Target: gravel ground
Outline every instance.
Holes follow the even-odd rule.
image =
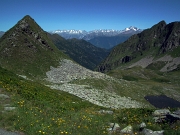
[[[104,79],[108,81],[118,81],[113,78],[107,75],[98,72],[94,72],[72,62],[72,61],[64,59],[65,60],[61,61],[60,66],[56,68],[52,67],[51,66],[51,70],[46,73],[47,77],[46,80],[52,83],[50,84],[52,85],[47,85],[51,88],[68,92],[69,93],[77,96],[92,103],[97,105],[102,106],[109,108],[139,108],[144,106],[140,103],[136,101],[126,97],[122,97],[113,92],[111,92],[104,90],[93,88],[92,86],[88,85],[82,85],[72,84],[68,83],[70,82],[77,79],[96,78],[100,79]],[[119,80],[118,83],[122,83]]]
[[[151,56],[148,56],[144,58],[143,58],[140,60],[136,62],[129,66],[129,68],[131,68],[135,66],[142,66],[140,67],[145,68],[150,64],[154,62],[163,61],[163,62],[167,62],[167,64],[159,71],[163,72],[172,71],[172,70],[177,68],[177,64],[178,66],[180,63],[180,57],[178,57],[174,58],[169,55],[166,55],[156,60],[153,60],[155,59]]]

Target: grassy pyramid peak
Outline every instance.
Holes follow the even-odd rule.
[[[50,66],[56,66],[59,64],[59,60],[62,58],[66,58],[68,57],[64,54],[58,49],[56,47],[51,40],[47,35],[47,31],[46,33],[29,15],[27,15],[21,19],[17,24],[4,34],[0,41],[0,55],[2,56],[0,59],[1,62],[0,65],[1,66],[12,71],[13,71],[18,74],[28,75],[33,77],[41,75],[45,75],[45,72],[49,70]]]

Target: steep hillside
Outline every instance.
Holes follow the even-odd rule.
[[[81,65],[89,69],[94,70],[97,65],[104,59],[106,58],[109,53],[110,52],[105,49],[103,49],[99,48],[84,40],[74,39],[69,39],[67,40],[56,34],[50,35],[49,33],[49,36],[57,47],[58,48],[66,54],[75,61]]]
[[[119,46],[114,47],[109,56],[99,65],[97,70],[102,72],[106,72],[113,69],[117,68],[139,66],[146,67],[151,64],[152,65],[153,65],[160,61],[162,65],[160,66],[158,70],[161,70],[165,65],[166,67],[166,71],[175,70],[173,69],[177,68],[180,63],[180,58],[179,60],[180,54],[180,22],[173,22],[169,24],[167,24],[163,21],[160,22],[149,29],[147,29],[140,33],[132,36],[126,41],[124,43],[117,45]],[[171,59],[166,59],[168,57]],[[168,65],[167,66],[168,63],[172,63]]]
[[[13,27],[2,36],[0,40],[0,66],[1,66],[14,72],[20,74],[22,74],[33,77],[36,77],[40,75],[45,75],[46,70],[49,70],[50,66],[56,66],[59,64],[59,60],[62,58],[68,58],[60,51],[59,51],[47,35],[47,33],[43,31],[43,30],[31,17],[27,15],[22,19]]]

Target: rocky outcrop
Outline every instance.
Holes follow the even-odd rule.
[[[159,123],[167,121],[172,123],[173,122],[178,121],[176,120],[180,120],[180,110],[177,110],[173,112],[169,112],[171,111],[168,109],[162,109],[158,110],[155,110],[153,113],[154,118],[155,122]]]

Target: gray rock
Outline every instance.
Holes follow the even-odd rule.
[[[115,133],[120,131],[120,127],[118,123],[110,123],[109,126],[109,128],[107,129],[109,133]]]
[[[11,111],[17,108],[15,107],[4,107],[4,110],[7,111]]]
[[[154,119],[156,123],[165,121],[166,119],[166,115],[161,116],[152,118]]]
[[[172,113],[168,110],[170,109],[161,109],[159,110],[155,110],[153,113],[154,116],[159,116],[166,115]]]
[[[113,114],[113,111],[107,110],[101,110],[99,111],[98,112],[98,113],[105,114]]]
[[[3,99],[11,98],[9,96],[4,94],[0,94],[0,98],[5,98]]]
[[[130,125],[126,127],[120,131],[121,133],[128,134],[133,134],[133,129],[131,125]]]
[[[0,129],[0,135],[22,135],[22,134],[14,132],[3,130],[5,129]]]
[[[142,133],[145,135],[163,135],[164,130],[163,132],[163,130],[159,131],[155,131],[148,129],[144,128],[146,129],[143,129]]]
[[[146,127],[146,124],[143,122],[139,125],[141,131],[143,129]]]

